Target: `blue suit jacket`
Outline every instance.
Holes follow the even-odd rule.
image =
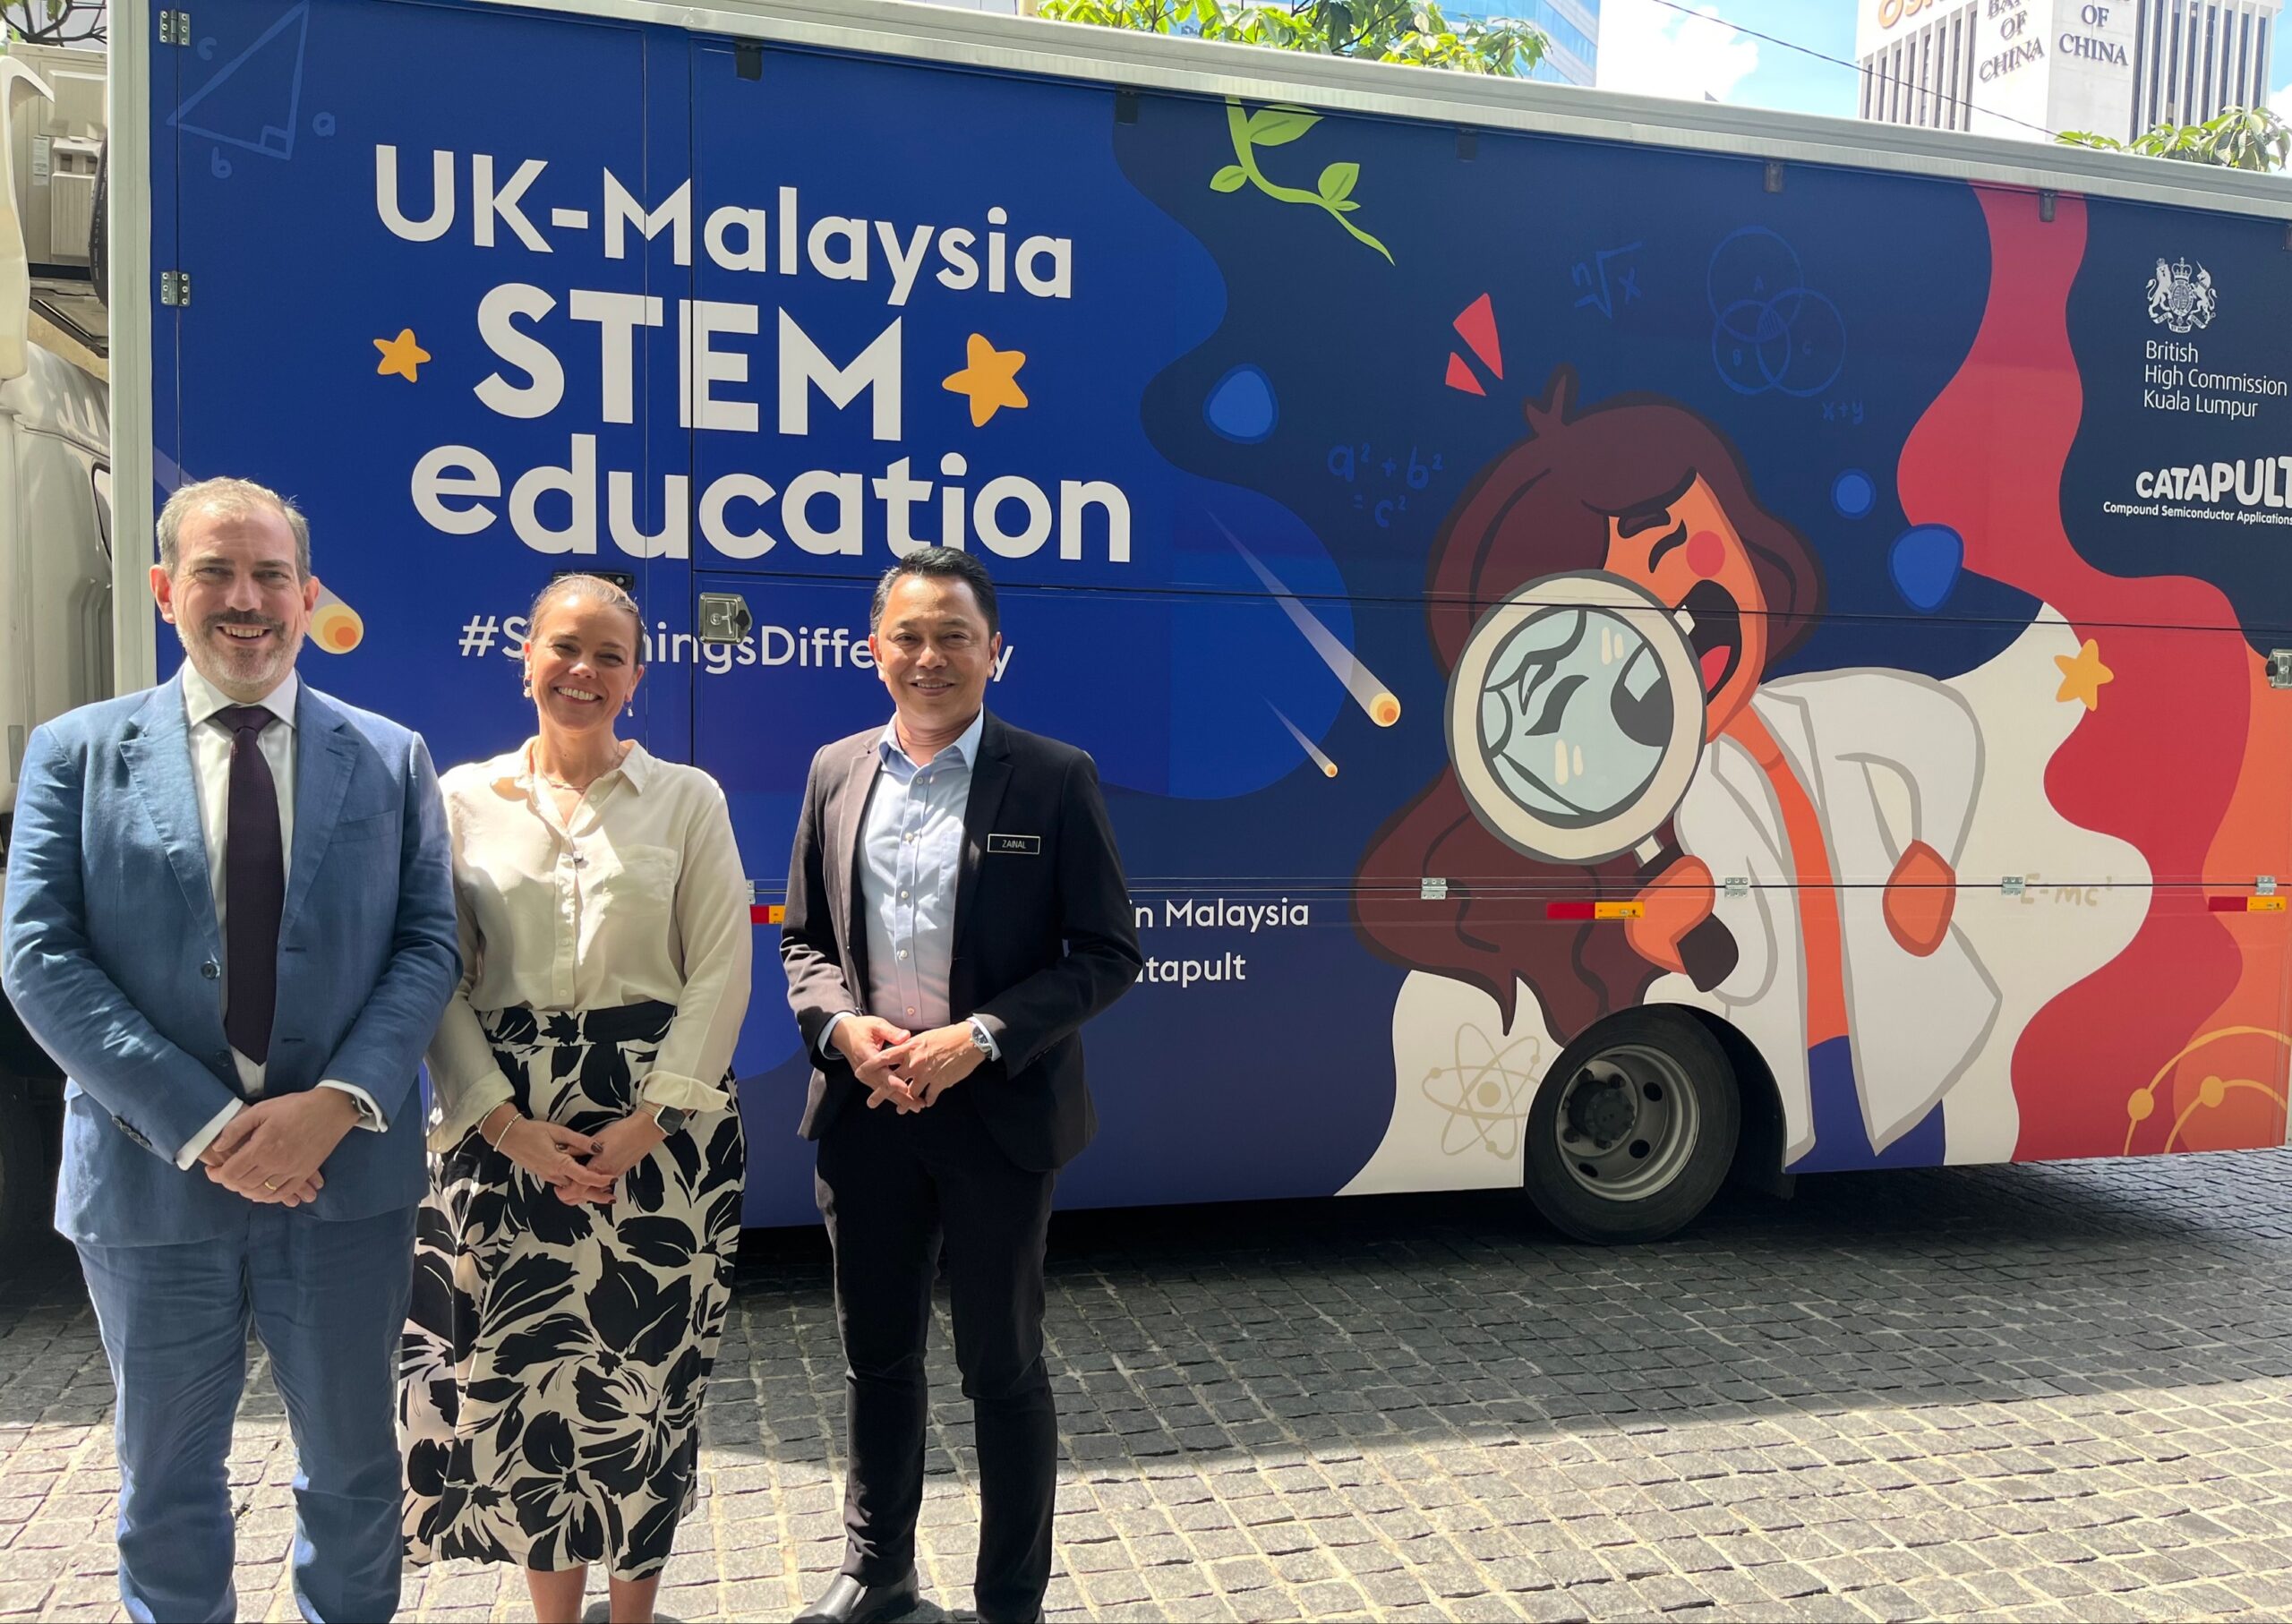
[[[69,1077],[56,1227],[74,1241],[131,1246],[216,1238],[244,1223],[244,1199],[174,1163],[182,1148],[239,1092],[222,1018],[221,940],[202,836],[181,682],[81,708],[34,731],[22,764],[0,926],[0,979],[25,1024]],[[324,1077],[363,1087],[389,1121],[387,1132],[354,1128],[323,1165],[324,1190],[304,1211],[321,1220],[368,1218],[416,1202],[426,1181],[418,1064],[459,974],[448,839],[434,772],[420,736],[383,718],[329,699],[304,683],[298,701],[294,842],[280,930],[277,1010],[265,1082],[269,1095],[312,1089]]]

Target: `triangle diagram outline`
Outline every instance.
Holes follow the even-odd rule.
[[[176,108],[167,122],[179,132],[282,159],[291,159],[299,120],[299,106],[308,30],[309,0],[297,0],[269,28]],[[290,27],[300,24],[290,84],[286,125],[262,124],[261,138],[252,141],[186,121],[189,115]]]

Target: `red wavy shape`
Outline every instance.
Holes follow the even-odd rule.
[[[2204,878],[2216,833],[2227,824],[2246,747],[2255,658],[2238,637],[2173,628],[2236,625],[2234,609],[2216,587],[2183,577],[2125,579],[2099,572],[2073,550],[2060,512],[2063,469],[2080,422],[2083,394],[2067,330],[2066,305],[2087,243],[2083,202],[2063,196],[2051,224],[2041,222],[2031,193],[1980,190],[1993,248],[1990,288],[1983,320],[1967,361],[1907,440],[1897,478],[1909,520],[1951,525],[1964,538],[1966,567],[2043,599],[2098,645],[2115,679],[2051,761],[2045,783],[2051,803],[2071,822],[2125,839],[2143,852],[2159,884]],[[2120,1153],[2127,1145],[2128,1098],[2241,1001],[2257,1012],[2271,988],[2280,1013],[2281,983],[2249,974],[2238,938],[2202,902],[2159,893],[2134,939],[2118,957],[2039,1011],[2014,1049],[2012,1080],[2022,1116],[2017,1160]],[[2218,1058],[2201,1057],[2137,1128],[2134,1149],[2159,1150]],[[2269,1131],[2265,1102],[2231,1141],[2259,1143]],[[2220,1143],[2219,1127],[2199,1137]]]

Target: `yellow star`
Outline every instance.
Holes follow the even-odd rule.
[[[2100,659],[2097,642],[2085,639],[2075,656],[2055,656],[2055,662],[2063,673],[2064,680],[2056,697],[2059,702],[2082,701],[2088,712],[2099,710],[2099,688],[2113,680],[2114,674]]]
[[[418,382],[417,367],[432,359],[430,353],[418,346],[413,329],[403,329],[394,340],[377,339],[372,341],[382,358],[377,369],[378,375],[399,374],[410,382]]]
[[[983,427],[1000,407],[1023,408],[1030,403],[1015,381],[1015,374],[1026,359],[1022,352],[997,350],[984,336],[975,333],[968,338],[966,368],[944,380],[945,389],[969,397],[972,425]]]

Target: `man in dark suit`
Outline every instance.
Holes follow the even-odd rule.
[[[1042,1352],[1045,1242],[1056,1172],[1086,1146],[1096,1129],[1078,1029],[1128,989],[1142,965],[1123,872],[1091,761],[1079,749],[1004,725],[982,708],[1001,646],[996,591],[984,568],[967,553],[933,547],[907,555],[879,583],[868,645],[895,706],[891,722],[827,746],[814,759],[791,859],[782,949],[792,1005],[814,1070],[800,1132],[818,1142],[817,1193],[830,1235],[849,1394],[848,1548],[843,1569],[805,1620],[854,1621],[897,1617],[917,1604],[913,1535],[921,1499],[927,1405],[923,1363],[939,1244],[945,1237],[958,1362],[975,1416],[983,1516],[974,1594],[981,1617],[996,1622],[1039,1617],[1050,1568],[1057,1425]]]

